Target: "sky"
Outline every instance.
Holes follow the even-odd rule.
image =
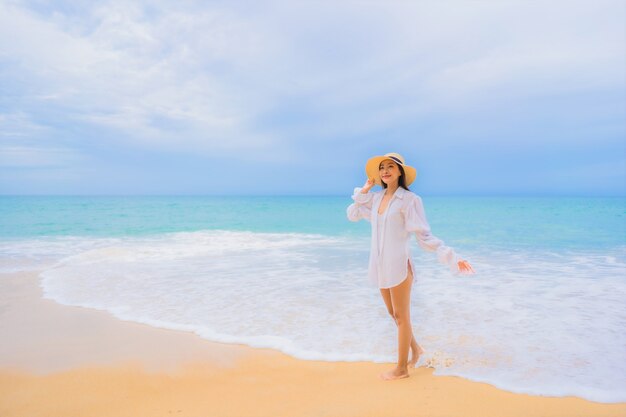
[[[410,189],[424,195],[626,196],[626,1],[510,1],[506,0],[384,1],[157,1],[22,1],[0,0],[0,194],[125,195],[348,195],[365,181],[365,160],[390,152],[400,153],[419,174]]]

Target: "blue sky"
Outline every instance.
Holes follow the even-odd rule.
[[[364,163],[369,156],[398,151],[419,171],[412,190],[425,195],[626,195],[626,3],[622,1],[287,1],[66,1],[0,1],[0,194],[345,194],[364,182]]]

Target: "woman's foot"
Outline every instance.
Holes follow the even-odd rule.
[[[406,368],[400,368],[396,367],[395,369],[380,374],[381,379],[386,380],[393,380],[398,379],[405,378],[409,377],[408,369]]]
[[[419,359],[420,355],[423,353],[423,349],[418,344],[418,348],[416,353],[415,350],[412,350],[412,356],[407,365],[410,368],[415,368],[415,365]]]

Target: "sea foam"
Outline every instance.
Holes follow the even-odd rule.
[[[396,327],[389,316],[378,289],[370,286],[365,275],[370,241],[366,238],[295,233],[255,233],[217,230],[121,238],[66,238],[18,240],[0,246],[2,265],[23,263],[30,268],[40,268],[44,296],[64,304],[105,310],[119,318],[165,328],[191,331],[208,340],[276,349],[295,357],[310,360],[396,362]],[[432,366],[438,375],[455,375],[486,382],[514,392],[554,396],[573,395],[601,402],[626,402],[626,335],[626,312],[622,304],[626,296],[626,258],[624,248],[594,253],[587,251],[475,250],[466,254],[477,274],[453,276],[437,262],[435,256],[412,244],[417,276],[412,291],[411,315],[414,335],[425,351],[418,365]]]

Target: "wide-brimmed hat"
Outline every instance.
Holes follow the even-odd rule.
[[[367,161],[365,169],[367,177],[373,179],[377,185],[382,185],[381,179],[379,173],[379,167],[381,162],[387,159],[393,160],[393,161],[402,166],[405,174],[405,183],[407,187],[415,180],[417,173],[415,168],[405,164],[404,159],[399,153],[388,153],[382,156],[374,156]]]

